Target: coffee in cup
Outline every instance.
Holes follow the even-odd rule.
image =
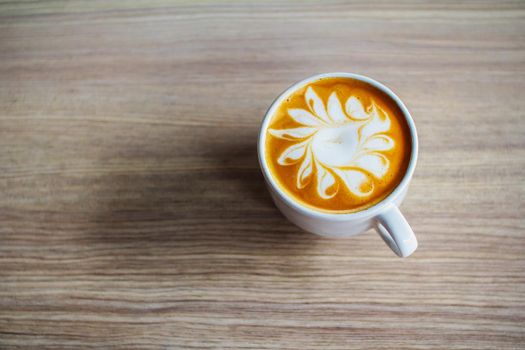
[[[412,140],[410,130],[403,112],[395,101],[383,91],[366,82],[348,77],[322,77],[297,88],[285,97],[269,117],[264,147],[264,155],[270,174],[282,191],[302,205],[318,211],[330,213],[352,213],[368,209],[386,198],[399,184],[405,175],[410,161]]]

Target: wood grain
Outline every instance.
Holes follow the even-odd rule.
[[[520,1],[434,2],[308,2],[106,1],[56,1],[0,1],[0,349],[11,349],[489,349],[525,348],[525,3]],[[420,136],[420,159],[410,191],[402,209],[419,237],[420,249],[409,259],[397,259],[373,232],[346,240],[327,240],[303,232],[286,221],[273,206],[258,169],[255,144],[261,118],[274,97],[288,85],[307,76],[328,71],[351,71],[375,77],[396,91],[412,111]]]

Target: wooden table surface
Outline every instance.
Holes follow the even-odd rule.
[[[0,1],[0,349],[8,349],[438,349],[516,349],[525,347],[525,2],[399,2],[307,2],[279,3],[132,0],[128,1]],[[411,188],[402,208],[418,237],[420,247],[411,258],[398,259],[373,231],[344,241],[319,238],[292,226],[275,208],[265,188],[256,160],[256,139],[261,118],[274,97],[291,83],[313,74],[332,71],[358,72],[378,79],[396,91],[413,113],[420,135],[420,157]]]

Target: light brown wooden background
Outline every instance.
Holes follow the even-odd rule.
[[[203,349],[208,348],[241,349],[507,349],[525,347],[525,2],[340,2],[277,2],[129,1],[0,1],[0,349]],[[384,82],[401,96],[413,113],[420,133],[420,159],[410,191],[402,209],[419,237],[420,247],[411,258],[397,259],[373,231],[347,240],[328,240],[307,234],[288,223],[274,207],[266,191],[256,161],[256,139],[261,118],[274,97],[293,82],[315,73],[344,70],[365,74]]]

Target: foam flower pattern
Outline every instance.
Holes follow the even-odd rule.
[[[330,199],[337,194],[340,185],[344,185],[354,196],[363,197],[371,195],[374,190],[374,185],[368,174],[380,180],[388,170],[390,162],[386,155],[381,152],[394,148],[394,140],[384,133],[390,129],[391,123],[387,113],[373,102],[366,110],[358,98],[350,96],[343,106],[336,92],[331,92],[326,105],[311,86],[306,89],[305,98],[308,109],[288,109],[288,115],[301,126],[289,129],[269,129],[268,132],[275,137],[294,142],[276,159],[280,166],[289,166],[301,162],[297,174],[296,187],[302,189],[315,179],[317,192],[322,199]]]

